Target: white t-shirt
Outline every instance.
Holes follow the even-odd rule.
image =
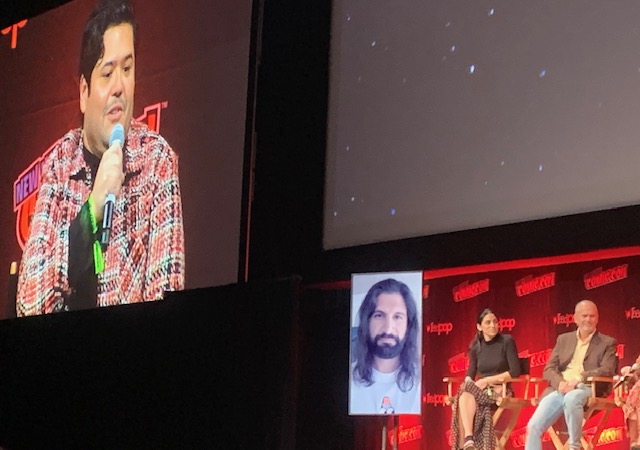
[[[406,392],[402,392],[398,386],[396,379],[399,369],[390,373],[382,373],[372,367],[372,380],[375,382],[370,386],[366,386],[354,380],[352,376],[350,378],[350,391],[349,414],[355,415],[388,414],[420,414],[420,395],[421,391],[419,379],[415,380],[412,389]],[[353,367],[351,373],[353,375]]]

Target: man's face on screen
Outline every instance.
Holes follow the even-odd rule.
[[[132,26],[126,23],[108,28],[103,36],[104,54],[97,62],[91,74],[91,80],[86,80],[82,76],[80,82],[80,108],[84,115],[83,129],[84,133],[84,143],[92,153],[101,156],[108,147],[110,134],[114,126],[119,122],[127,133],[133,112],[133,106],[135,83],[135,58],[133,32]]]
[[[385,359],[390,359],[399,356],[404,346],[407,329],[407,309],[402,295],[398,293],[381,293],[378,297],[375,309],[369,321],[370,348],[375,356]]]

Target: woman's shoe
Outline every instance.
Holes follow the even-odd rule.
[[[477,449],[473,440],[469,440],[464,443],[463,450],[477,450]]]

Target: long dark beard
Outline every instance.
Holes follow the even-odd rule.
[[[368,341],[369,352],[376,357],[383,359],[392,359],[398,357],[401,353],[405,344],[405,339],[401,340],[394,334],[381,333]],[[378,341],[382,339],[392,339],[396,342],[393,345],[387,344],[378,345]]]

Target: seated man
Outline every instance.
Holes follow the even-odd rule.
[[[541,436],[564,413],[569,435],[570,449],[579,449],[584,415],[584,408],[591,394],[591,388],[584,383],[589,376],[614,376],[616,369],[616,342],[614,338],[600,333],[596,330],[598,319],[598,308],[591,300],[582,300],[575,307],[574,320],[578,327],[577,331],[565,333],[559,336],[542,376],[551,384],[544,392],[541,400],[527,426],[527,438],[524,450],[542,450]],[[601,389],[598,395],[605,395],[606,391]]]

